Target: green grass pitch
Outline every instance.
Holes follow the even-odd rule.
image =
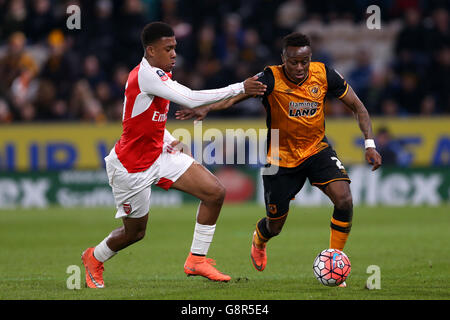
[[[113,229],[121,225],[121,221],[114,219],[114,208],[90,209],[83,208],[73,209],[54,208],[38,210],[13,209],[0,211],[0,300],[23,299],[117,299],[176,300],[257,300],[381,299],[385,300],[410,299],[450,299],[450,234],[450,207],[355,207],[354,212],[353,228],[345,250],[352,263],[352,270],[347,282],[348,288],[331,288],[323,286],[313,277],[312,264],[315,256],[328,246],[331,208],[310,208],[292,207],[283,232],[268,244],[268,264],[265,272],[258,272],[252,268],[249,254],[251,237],[256,221],[264,215],[263,207],[254,204],[240,205],[225,204],[218,222],[215,236],[208,255],[216,260],[218,269],[231,275],[233,279],[228,283],[215,283],[199,277],[185,277],[183,265],[190,248],[193,231],[196,205],[184,205],[178,208],[151,208],[147,233],[143,240],[122,251],[105,264],[105,289],[99,290],[84,288],[84,269],[81,264],[80,254],[85,248],[96,245]],[[367,268],[370,264],[379,266],[381,273],[381,290],[369,290],[364,287],[368,277]],[[69,290],[66,285],[69,275],[66,271],[70,265],[81,266],[81,290]]]

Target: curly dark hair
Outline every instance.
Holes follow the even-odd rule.
[[[174,36],[174,32],[172,28],[169,24],[162,22],[154,22],[147,24],[143,29],[141,35],[141,41],[144,48],[145,49],[149,45],[155,41],[163,37],[170,37]]]
[[[299,32],[294,32],[284,37],[282,41],[282,50],[284,51],[290,46],[297,47],[310,46],[310,40],[308,36]]]

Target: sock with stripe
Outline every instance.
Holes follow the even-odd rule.
[[[333,217],[332,215],[330,226],[330,238],[329,247],[334,249],[343,250],[344,247],[348,239],[352,224],[353,209],[345,210],[340,210],[334,207]]]
[[[253,238],[256,245],[259,247],[263,246],[272,236],[267,227],[266,217],[260,219],[256,225],[256,234],[257,236]]]

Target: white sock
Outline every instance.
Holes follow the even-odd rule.
[[[202,225],[197,222],[195,226],[193,240],[191,247],[191,253],[202,255],[206,255],[208,251],[214,235],[216,225]]]
[[[94,252],[94,256],[98,261],[103,262],[104,262],[113,257],[117,252],[112,251],[107,245],[106,243],[109,236],[107,237],[95,247]]]

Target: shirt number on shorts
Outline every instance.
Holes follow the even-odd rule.
[[[336,163],[337,167],[341,170],[345,170],[344,166],[342,164],[338,158],[336,157],[331,157],[332,160],[336,161]]]

